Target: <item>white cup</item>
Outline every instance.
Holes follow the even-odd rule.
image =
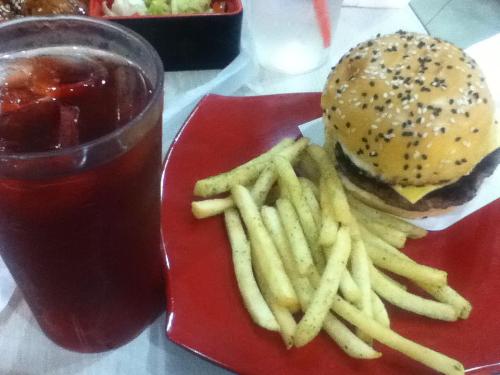
[[[289,74],[301,74],[316,69],[325,63],[328,59],[333,31],[337,25],[342,0],[249,0],[247,9],[250,33],[252,40],[253,53],[257,62],[264,68]]]

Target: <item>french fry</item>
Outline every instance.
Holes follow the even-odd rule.
[[[359,288],[354,281],[348,269],[346,268],[341,276],[339,288],[342,294],[348,301],[353,302],[357,302],[359,299],[361,294]],[[319,286],[321,277],[319,272],[315,269],[310,275],[310,279],[316,289]],[[322,246],[325,259],[329,258],[330,254],[333,244],[329,246]]]
[[[290,162],[280,156],[278,156],[273,159],[280,181],[284,184],[285,188],[288,192],[291,201],[297,213],[300,223],[302,227],[314,261],[320,270],[324,269],[325,261],[318,244],[318,236],[319,232],[310,209],[305,199],[300,182]]]
[[[447,285],[436,285],[423,281],[413,280],[417,285],[437,300],[450,305],[454,308],[458,316],[462,319],[467,319],[472,309],[472,305],[467,300],[451,287]],[[392,254],[410,262],[415,262],[399,250],[387,244],[383,240],[378,241],[377,238],[371,240],[375,247],[380,246]]]
[[[339,289],[343,296],[349,301],[354,303],[358,302],[361,297],[361,293],[359,288],[353,279],[348,269],[347,268],[342,272],[340,280]],[[318,288],[320,284],[321,279],[321,275],[316,268],[309,274],[309,278],[314,288]],[[330,254],[331,247],[329,248],[323,248],[324,250],[325,258],[328,259]]]
[[[315,221],[317,228],[321,228],[321,210],[320,205],[311,186],[315,186],[310,180],[301,177],[299,180],[301,184],[304,197],[309,207]]]
[[[399,249],[391,245],[370,231],[360,222],[358,222],[358,227],[362,238],[366,245],[366,246],[370,245],[370,246],[382,249],[386,251],[395,255],[398,255],[398,253],[401,253]]]
[[[271,310],[279,326],[279,332],[284,342],[287,349],[291,348],[293,345],[293,336],[296,329],[296,322],[290,310],[276,302],[264,275],[263,271],[258,264],[256,264],[255,271],[256,277],[264,298]]]
[[[451,287],[447,285],[441,286],[437,286],[420,282],[416,284],[440,302],[448,304],[453,307],[457,314],[461,319],[467,319],[471,313],[472,307],[471,303],[467,300]]]
[[[278,179],[277,183],[278,197],[277,199],[282,198],[286,199],[291,200],[291,197],[288,188],[282,179]]]
[[[306,177],[300,177],[299,180],[300,180],[302,184],[307,184],[310,190],[311,190],[315,197],[317,202],[319,202],[320,198],[319,187],[310,179]],[[306,155],[305,153],[301,155]]]
[[[249,191],[241,185],[237,185],[231,189],[232,197],[240,213],[248,231],[252,247],[253,254],[253,262],[258,263],[261,268],[264,277],[269,286],[274,297],[278,303],[286,307],[292,307],[298,305],[298,300],[290,281],[285,272],[284,267],[274,244],[262,221],[262,219],[257,207]]]
[[[236,279],[246,308],[254,321],[265,329],[279,331],[287,348],[306,345],[323,329],[347,354],[355,358],[368,359],[377,358],[382,355],[371,347],[371,340],[375,339],[430,367],[446,374],[463,374],[463,366],[455,360],[400,336],[389,328],[391,322],[382,298],[392,304],[423,316],[448,321],[469,317],[471,304],[447,284],[447,272],[417,263],[400,251],[407,238],[419,238],[426,235],[426,231],[394,216],[372,208],[345,191],[341,179],[334,166],[334,157],[318,146],[309,144],[309,139],[301,138],[295,142],[290,139],[285,139],[263,154],[227,172],[197,181],[194,194],[204,197],[230,191],[231,196],[192,202],[192,213],[197,218],[204,218],[223,213],[231,246]],[[407,278],[436,299],[432,300],[407,292],[405,286],[374,266]],[[354,326],[357,335],[340,320],[332,312]],[[293,315],[301,310],[305,313],[297,323]],[[293,165],[299,170],[300,178],[296,174]]]
[[[394,229],[407,233],[408,237],[413,238],[419,238],[423,237],[427,234],[426,230],[414,225],[394,216],[371,207],[365,204],[350,194],[348,194],[347,197],[351,208],[357,213],[367,219],[382,223],[383,224]]]
[[[447,272],[416,263],[398,256],[384,249],[368,244],[366,247],[367,252],[374,265],[414,281],[423,282],[437,286],[446,285],[447,279]]]
[[[306,310],[314,291],[314,290],[307,277],[300,275],[283,227],[280,221],[279,215],[275,208],[266,206],[262,208],[262,215],[266,226],[271,234],[282,259],[286,271],[291,281],[303,310]],[[380,357],[381,354],[361,340],[355,335],[341,322],[330,313],[328,313],[323,324],[323,328],[328,335],[337,343],[342,350],[352,357],[362,359],[372,359]]]
[[[290,244],[280,219],[279,213],[275,207],[263,206],[261,210],[261,214],[265,225],[271,236],[281,258],[287,274],[289,275],[296,266]]]
[[[372,248],[379,248],[384,250],[396,256],[403,257],[408,260],[412,260],[410,258],[405,256],[400,250],[392,246],[369,231],[361,225],[358,225],[363,239],[367,245]],[[380,275],[384,277],[387,281],[404,290],[408,289],[407,287],[384,273],[380,271]],[[444,300],[440,302],[445,302]]]
[[[258,175],[266,166],[269,161],[278,153],[294,143],[291,138],[286,138],[280,142],[268,151],[241,165],[227,172],[200,180],[195,183],[194,194],[197,196],[206,197],[219,194],[230,190],[232,186],[240,184],[244,185],[256,179]]]
[[[264,203],[266,205],[274,205],[277,199],[279,199],[281,196],[280,191],[279,182],[277,183],[275,183],[269,192]]]
[[[234,203],[231,197],[225,198],[210,199],[199,201],[193,201],[191,205],[192,205],[192,213],[197,219],[201,219],[206,218],[220,214],[224,212],[225,210],[234,206]]]
[[[378,270],[380,275],[381,276],[388,282],[392,284],[393,284],[394,287],[397,287],[403,290],[407,290],[408,289],[407,286],[396,280],[380,270]]]
[[[325,141],[323,147],[323,148],[334,165],[337,165],[337,162],[335,152],[336,144],[338,140],[338,138],[336,135],[336,131],[333,127],[329,126],[325,126]]]
[[[383,302],[377,294],[372,290],[371,292],[371,296],[373,312],[373,318],[378,322],[384,326],[386,327],[390,327],[390,319],[386,308]]]
[[[368,334],[376,340],[389,347],[402,353],[416,361],[421,363],[441,373],[451,375],[464,375],[464,370],[463,365],[459,362],[453,359],[401,336],[390,329],[383,326],[372,318],[367,317],[361,312],[337,295],[332,304],[332,308],[339,316]]]
[[[359,338],[337,318],[332,313],[328,313],[325,318],[323,324],[323,328],[328,335],[334,340],[343,351],[351,357],[359,359],[375,359],[381,357],[381,353],[376,351],[369,345]]]
[[[280,305],[274,301],[272,301],[269,292],[265,291],[265,296],[271,300],[270,307],[280,327],[279,331],[285,344],[287,349],[290,349],[293,345],[293,338],[296,328],[297,324],[290,310]]]
[[[252,195],[256,203],[260,207],[264,203],[269,192],[277,179],[277,175],[273,166],[269,164],[259,176],[251,190]],[[306,138],[301,138],[292,145],[278,152],[278,154],[293,163],[294,163],[299,155],[305,148],[309,144],[309,140]]]
[[[231,196],[226,198],[214,199],[192,202],[192,211],[194,216],[199,219],[217,215],[221,213],[226,209],[234,206]],[[263,169],[256,180],[251,190],[252,195],[257,205],[260,206],[264,203],[269,192],[276,181],[277,177],[273,167],[270,165]],[[280,144],[276,146],[280,155],[293,162],[310,141],[306,138],[300,138],[298,141],[280,151]],[[217,185],[217,176],[213,176],[213,182],[200,182],[203,191],[204,184],[212,184]],[[237,175],[243,175],[243,172],[236,172],[237,167],[233,172]],[[219,179],[223,179],[221,176]]]
[[[334,340],[345,353],[354,358],[363,359],[372,359],[379,358],[381,354],[368,345],[358,337],[338,319],[334,315],[329,312],[324,319],[322,327],[332,340]],[[314,293],[314,289],[308,279],[301,276],[296,272],[289,274],[291,278],[302,306],[302,311],[306,310]]]
[[[263,206],[261,210],[262,219],[277,249],[284,266],[286,272],[290,279],[295,291],[297,288],[290,276],[296,267],[290,244],[283,227],[277,209],[269,206]],[[300,306],[297,306],[297,309],[289,309],[294,313],[300,311]]]
[[[294,342],[296,346],[301,347],[308,343],[317,335],[330,308],[331,304],[337,293],[342,272],[346,267],[347,262],[351,249],[351,240],[348,227],[340,227],[337,238],[321,278],[320,284],[313,295],[312,299],[304,315],[298,324],[294,337]]]
[[[385,278],[381,276],[376,268],[372,265],[370,272],[371,281],[375,292],[387,301],[405,310],[416,313],[416,314],[426,316],[430,318],[447,321],[453,321],[457,320],[457,314],[453,308],[449,305],[420,297],[403,290],[399,287],[395,287],[392,283],[387,282]]]
[[[298,157],[305,149],[308,145],[309,145],[310,141],[307,137],[303,137],[298,139],[295,143],[279,151],[278,150],[278,155],[282,156],[283,157],[292,163],[294,163]]]
[[[296,174],[291,163],[281,156],[277,156],[273,160],[277,172],[280,179],[283,183],[286,189],[290,195],[290,199],[298,214],[301,224],[304,228],[305,232],[309,232],[314,236],[317,232],[317,228],[315,224],[314,219],[303,193],[303,189],[299,179]]]
[[[326,185],[333,197],[333,203],[336,219],[343,224],[348,225],[352,222],[352,216],[342,184],[338,176],[333,163],[324,149],[316,145],[309,145],[307,148],[307,152],[317,164],[321,174],[326,180]]]
[[[354,279],[360,290],[360,298],[357,304],[356,304],[359,308],[366,316],[371,317],[373,316],[372,298],[371,295],[372,288],[369,274],[371,262],[368,256],[363,242],[359,235],[352,237],[351,264],[352,274]],[[358,332],[358,335],[365,341],[370,342],[370,339],[362,332]]]
[[[298,217],[291,203],[288,199],[278,199],[276,202],[277,209],[292,250],[293,257],[296,262],[299,273],[304,276],[309,275],[315,267],[313,261],[307,242]]]
[[[320,204],[321,210],[322,224],[320,229],[319,240],[319,244],[324,247],[329,247],[333,245],[335,241],[338,229],[338,223],[335,217],[335,213],[334,209],[330,190],[327,186],[328,181],[324,177],[320,179],[319,187],[320,193]]]
[[[226,209],[234,206],[234,202],[230,196],[225,198],[218,198],[192,202],[192,211],[194,216],[199,219],[210,217],[223,213]],[[276,180],[276,175],[273,167],[270,166],[265,168],[259,176],[251,189],[251,193],[257,205],[261,206],[265,200],[269,192]]]
[[[339,288],[341,293],[349,302],[354,303],[358,303],[361,298],[361,292],[359,287],[355,281],[354,281],[352,276],[348,269],[345,269],[341,277],[340,284]]]
[[[316,289],[319,287],[321,280],[321,275],[318,271],[316,267],[314,267],[313,271],[310,273],[309,278],[310,281],[315,290]]]
[[[451,287],[447,285],[433,285],[424,281],[414,281],[416,285],[417,285],[437,300],[450,305],[454,308],[458,316],[462,319],[467,319],[472,309],[472,305],[467,300]],[[384,246],[384,249],[397,256],[407,261],[416,263],[412,259],[397,249],[383,243],[380,245]]]
[[[252,269],[250,245],[243,228],[238,212],[234,209],[228,209],[225,213],[225,223],[232,250],[232,255],[235,274],[237,282],[244,304],[252,319],[256,324],[266,329],[274,331],[279,331],[279,326],[269,307],[265,301],[257,285]]]
[[[351,263],[352,276],[356,285],[360,288],[360,300],[358,305],[363,312],[369,316],[372,316],[371,310],[371,286],[369,273],[371,262],[366,252],[363,241],[358,238],[352,238]]]
[[[306,149],[306,153],[314,161],[319,171],[321,176],[326,177],[331,177],[335,180],[335,184],[341,184],[334,165],[324,148],[314,144],[309,144]]]
[[[300,156],[297,166],[302,176],[303,175],[315,183],[319,182],[320,173],[314,160],[306,153],[305,153]]]
[[[347,202],[343,188],[341,184],[332,184],[335,180],[332,178],[327,178],[327,187],[330,191],[330,193],[333,197],[333,205],[335,213],[335,216],[340,223],[344,225],[351,225],[354,219]]]
[[[290,279],[298,297],[300,304],[303,308],[309,304],[310,297],[313,291],[308,279],[307,276],[301,275],[295,262],[293,253],[284,228],[281,221],[278,211],[274,207],[264,206],[261,211],[264,222],[277,248],[283,262],[286,272]]]
[[[423,281],[413,280],[415,284],[439,301],[451,305],[455,310],[461,319],[467,319],[472,309],[471,303],[451,287],[448,285],[436,285]],[[397,249],[384,244],[384,248],[393,254],[413,263],[413,260]]]
[[[272,187],[276,181],[277,176],[273,167],[269,164],[262,172],[259,176],[250,190],[255,202],[258,207],[263,205]]]
[[[406,233],[396,229],[394,229],[379,222],[374,221],[366,218],[359,214],[355,212],[355,216],[357,220],[363,224],[367,229],[391,245],[395,247],[400,248],[404,247],[406,240]]]

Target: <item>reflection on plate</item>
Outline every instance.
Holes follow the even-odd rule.
[[[413,374],[432,373],[428,369],[396,352],[376,344],[383,352],[382,358],[370,361],[355,360],[348,357],[324,334],[302,349],[286,350],[278,334],[265,331],[253,324],[243,306],[232,268],[231,253],[221,216],[200,221],[192,217],[190,207],[194,183],[198,179],[227,170],[264,151],[285,136],[299,136],[297,125],[320,116],[319,93],[308,93],[253,97],[226,97],[211,95],[202,100],[179,134],[167,157],[163,185],[163,233],[169,265],[167,285],[168,301],[168,316],[167,335],[172,341],[238,373],[249,374],[324,374],[328,373]],[[473,310],[468,320],[451,323],[430,320],[388,306],[394,330],[407,337],[459,360],[468,368],[472,369],[500,362],[500,292],[500,229],[500,199],[444,231],[431,233],[426,238],[408,242],[405,251],[417,261],[447,270],[450,284],[472,302]],[[478,373],[491,373],[493,367],[481,369]]]

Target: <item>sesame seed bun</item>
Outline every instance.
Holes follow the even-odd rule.
[[[484,179],[491,174],[499,163],[500,153],[498,138],[499,130],[494,121],[494,103],[484,78],[476,62],[461,49],[445,41],[426,35],[402,32],[376,38],[359,44],[348,52],[330,72],[321,100],[326,136],[326,147],[337,159],[338,167],[346,188],[360,199],[373,206],[400,216],[411,218],[441,214],[472,199]],[[416,196],[416,190],[428,192]],[[412,189],[417,187],[424,187],[429,189]]]
[[[448,184],[471,172],[478,163],[496,147],[493,123],[494,104],[483,76],[475,61],[454,45],[427,35],[401,32],[379,37],[357,45],[344,56],[330,74],[321,101],[327,136],[330,143],[339,142],[344,152],[355,165],[373,177],[392,185],[413,186],[425,186],[431,184]]]

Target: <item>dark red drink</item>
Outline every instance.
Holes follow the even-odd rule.
[[[114,54],[88,48],[50,47],[0,58],[0,155],[0,253],[19,286],[42,329],[50,338],[63,347],[84,352],[102,351],[123,344],[141,332],[162,310],[164,298],[162,271],[165,262],[160,249],[161,96],[157,96],[152,83],[138,66]]]

